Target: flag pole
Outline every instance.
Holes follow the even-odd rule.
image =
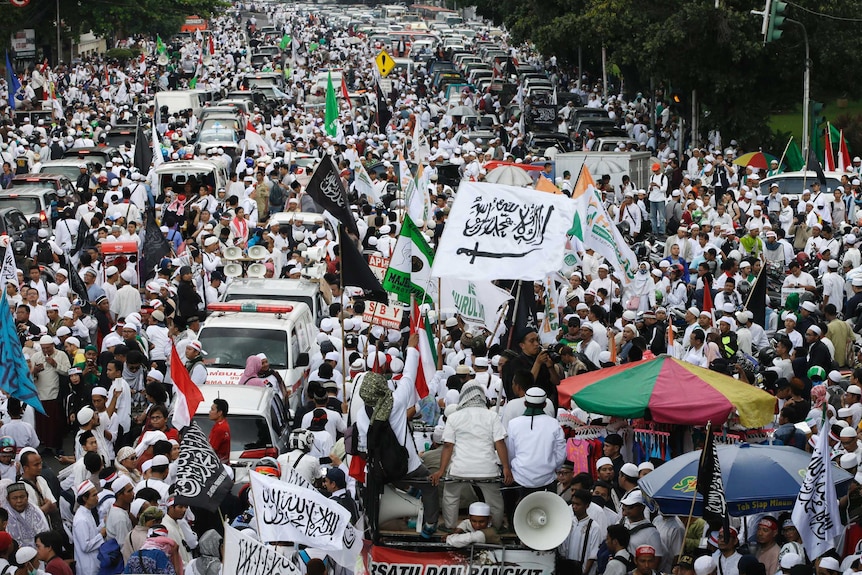
[[[346,354],[345,350],[344,315],[343,305],[344,287],[343,273],[344,267],[344,254],[343,243],[339,243],[339,254],[341,258],[339,269],[339,303],[342,307],[339,312],[339,316],[341,336],[341,363],[343,371],[342,374],[342,401],[347,402],[346,385],[346,379],[344,374],[348,373],[345,356]],[[347,231],[340,224],[339,229],[339,241],[343,242]]]
[[[748,309],[751,298],[754,293],[754,288],[758,283],[761,279],[761,277],[766,269],[766,265],[762,265],[757,277],[755,281],[755,284],[751,286],[748,296],[745,303],[745,308]]]
[[[515,296],[514,306],[514,310],[512,321],[512,325],[509,330],[506,349],[510,349],[514,333],[517,313],[521,291],[522,285],[522,281],[518,280],[517,292]]]
[[[791,134],[791,136],[787,143],[779,161],[779,171],[781,168],[781,166],[783,162],[790,145],[791,144],[793,140],[793,136]]]
[[[437,294],[437,309],[436,328],[438,340],[439,343],[442,343],[442,285],[441,278],[438,277],[437,280],[438,287]]]
[[[694,488],[693,495],[689,513],[685,525],[687,531],[693,517],[698,491],[696,487]],[[706,440],[705,442],[699,458],[697,475],[700,475],[700,469],[702,468],[706,453]],[[684,552],[685,540],[684,536],[677,557],[677,563],[679,562]],[[712,432],[711,425],[711,420],[707,422],[706,431],[706,437],[708,442]]]

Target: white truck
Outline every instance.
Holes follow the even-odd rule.
[[[561,178],[565,170],[571,171],[572,181],[576,180],[582,166],[586,165],[594,179],[598,181],[603,175],[610,175],[611,184],[617,189],[622,185],[622,175],[629,175],[636,189],[647,187],[650,173],[651,156],[649,152],[567,152],[556,154],[555,159],[555,175]]]

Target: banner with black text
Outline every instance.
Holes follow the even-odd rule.
[[[462,181],[437,249],[431,274],[436,277],[452,277],[469,280],[519,279],[526,280],[541,280],[546,276],[557,271],[562,265],[567,232],[575,214],[575,203],[566,196],[550,194],[531,189],[497,184]]]

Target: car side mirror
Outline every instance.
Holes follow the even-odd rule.
[[[299,354],[295,362],[294,367],[307,367],[310,362],[309,358],[309,354],[305,352]]]

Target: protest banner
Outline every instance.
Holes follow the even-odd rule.
[[[272,547],[262,543],[225,523],[223,573],[234,575],[301,575],[301,571],[291,560],[288,556],[280,554]]]

